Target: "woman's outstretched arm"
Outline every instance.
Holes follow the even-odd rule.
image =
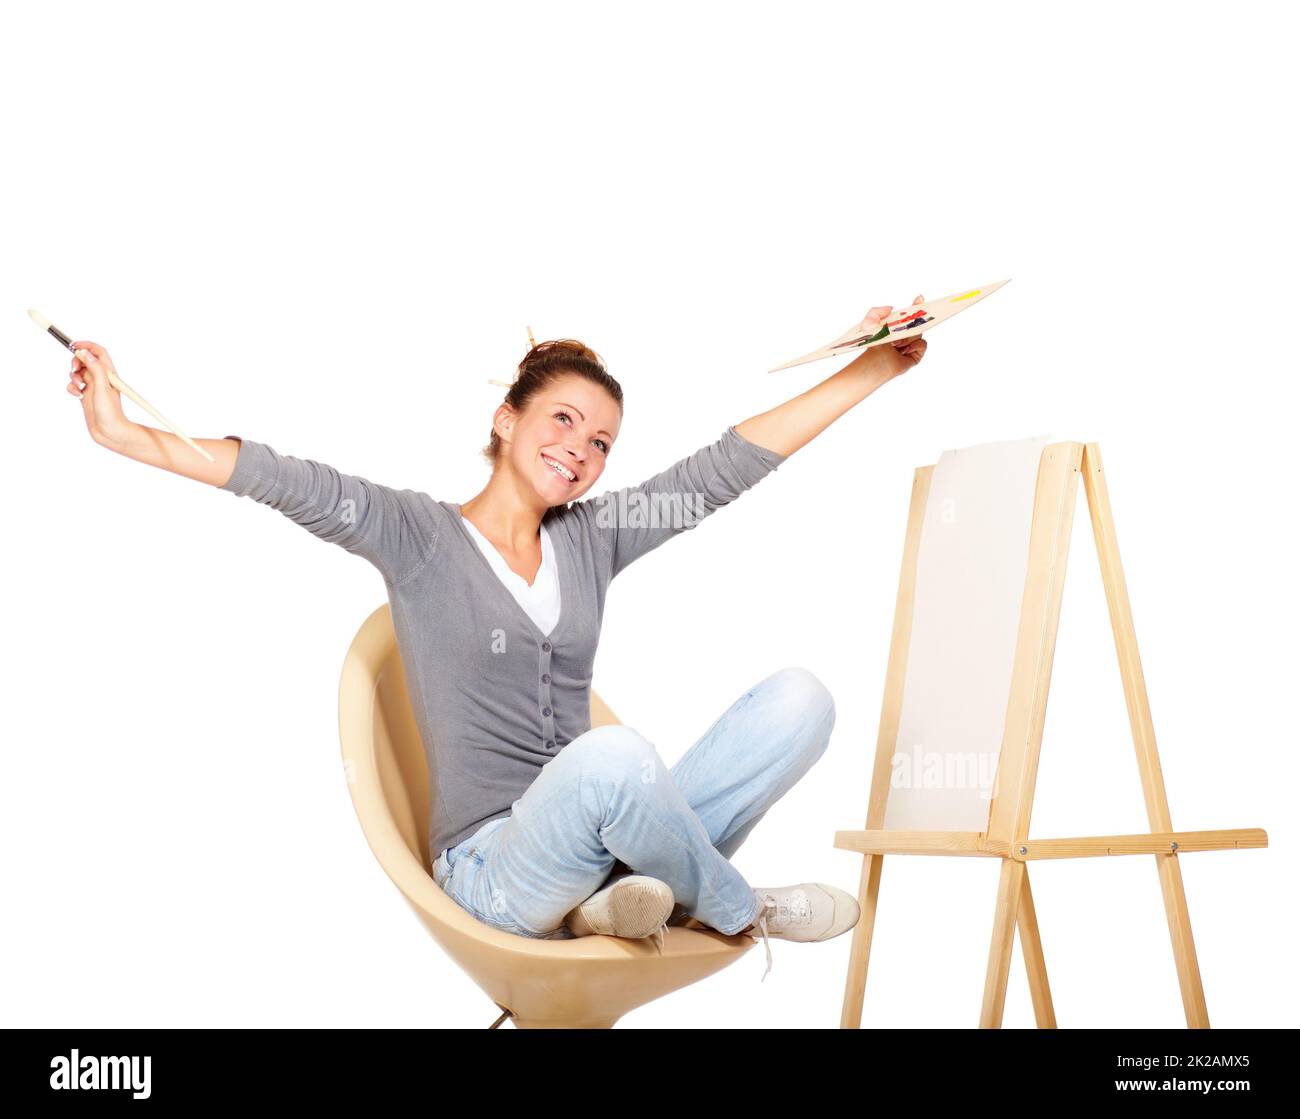
[[[924,336],[915,336],[889,345],[880,345],[864,351],[848,365],[819,384],[778,406],[735,425],[736,431],[751,442],[787,457],[812,440],[834,421],[889,380],[913,367],[924,355],[927,345]],[[883,322],[893,308],[875,306],[863,320],[864,329]],[[919,294],[912,305],[924,302]]]
[[[643,482],[570,504],[570,509],[603,545],[609,561],[609,575],[611,579],[637,559],[729,504],[779,467],[786,457],[747,440],[730,426],[718,438]]]
[[[252,499],[275,509],[320,539],[367,559],[390,582],[399,583],[429,558],[438,536],[435,504],[427,496],[409,489],[399,490],[339,471],[329,464],[279,453],[267,444],[237,436],[194,440],[216,460],[208,463],[174,433],[134,423],[123,414],[119,394],[107,379],[112,359],[102,346],[80,341],[67,390],[81,400],[88,428],[97,444],[124,456]]]
[[[925,351],[925,340],[919,336],[890,346],[879,346],[863,352],[852,363],[816,387],[771,410],[727,428],[719,438],[641,483],[571,504],[571,508],[607,548],[611,579],[636,560],[747,492],[838,417],[885,382],[918,362]],[[883,322],[892,308],[876,306],[863,320],[865,327]]]
[[[229,479],[234,470],[240,447],[236,439],[194,439],[195,443],[212,455],[215,461],[209,463],[172,432],[148,427],[130,421],[123,412],[120,392],[109,382],[108,371],[116,369],[108,352],[102,345],[88,341],[77,341],[66,390],[81,401],[88,432],[97,444],[141,462],[219,487]]]

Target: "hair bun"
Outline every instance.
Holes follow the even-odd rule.
[[[570,357],[592,362],[605,369],[605,364],[597,353],[576,339],[558,339],[534,343],[520,363],[520,370],[532,362],[544,357]]]

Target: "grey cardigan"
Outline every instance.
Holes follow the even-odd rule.
[[[369,560],[384,578],[408,689],[428,760],[431,858],[472,835],[485,822],[507,814],[549,760],[590,727],[590,688],[607,586],[627,565],[738,497],[788,457],[750,442],[729,425],[720,438],[638,485],[548,509],[544,519],[554,542],[561,592],[560,618],[551,633],[543,635],[497,575],[466,528],[458,506],[417,491],[391,488],[314,461],[280,454],[265,444],[230,434],[241,443],[233,473],[221,489],[269,505],[318,537]]]

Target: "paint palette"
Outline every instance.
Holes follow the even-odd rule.
[[[884,325],[869,334],[860,321],[833,341],[810,353],[773,368],[768,372],[774,372],[820,359],[863,350],[918,335],[946,320],[983,299],[1009,281],[1003,280],[980,287],[966,289],[938,299],[894,309]]]

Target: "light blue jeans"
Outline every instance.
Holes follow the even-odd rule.
[[[775,672],[741,695],[669,771],[649,740],[624,724],[595,727],[573,740],[547,763],[507,816],[493,818],[460,843],[441,852],[432,867],[434,880],[462,909],[495,928],[532,938],[563,939],[573,936],[564,924],[565,915],[624,869],[658,878],[669,885],[677,903],[670,921],[689,915],[728,935],[746,928],[757,915],[758,901],[751,887],[729,860],[767,810],[801,778],[826,750],[835,718],[834,698],[820,680],[807,669],[792,667]]]

